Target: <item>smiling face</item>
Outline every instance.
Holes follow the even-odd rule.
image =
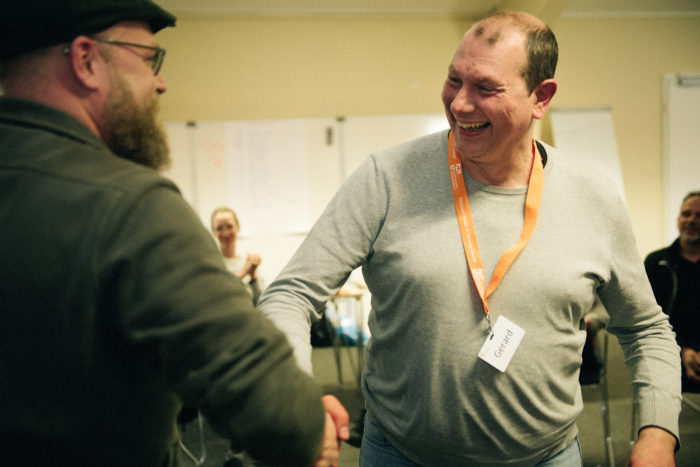
[[[212,229],[218,240],[222,249],[234,245],[236,241],[239,228],[237,220],[235,218],[233,213],[229,211],[220,211],[215,214],[212,219]]]
[[[526,41],[525,34],[507,22],[492,18],[478,23],[466,33],[452,60],[442,92],[442,98],[447,118],[454,136],[455,145],[463,159],[478,162],[493,162],[507,158],[527,157],[531,150],[532,130],[535,119],[543,117],[547,106],[538,100],[539,85],[533,92],[529,92],[523,73],[527,66]]]
[[[677,225],[681,241],[689,244],[700,245],[700,196],[694,196],[687,199],[682,203],[679,215],[677,219]]]

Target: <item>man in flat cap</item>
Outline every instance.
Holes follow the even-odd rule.
[[[323,395],[313,380],[298,369],[285,337],[255,309],[243,286],[227,272],[211,237],[175,187],[154,170],[167,163],[168,151],[163,131],[156,118],[159,95],[167,90],[160,70],[165,53],[153,35],[176,22],[173,16],[148,0],[3,0],[0,10],[0,83],[5,94],[0,99],[0,259],[0,449],[4,463],[26,466],[178,466],[180,457],[175,419],[181,404],[200,407],[217,431],[261,461],[277,465],[329,465],[338,461],[338,432],[344,436],[348,418],[335,398]],[[338,430],[323,406],[335,415]]]

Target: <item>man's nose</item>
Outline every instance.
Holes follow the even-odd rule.
[[[467,86],[462,86],[458,91],[453,100],[451,104],[451,109],[453,113],[458,114],[463,113],[467,113],[471,112],[475,110],[475,106],[472,99],[472,95],[467,88]]]
[[[156,87],[156,91],[160,94],[164,94],[167,90],[167,86],[164,78],[159,72],[158,74],[154,76],[157,81]]]

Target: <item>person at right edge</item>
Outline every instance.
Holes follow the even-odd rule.
[[[700,191],[692,191],[683,198],[677,220],[678,238],[668,247],[654,251],[647,256],[644,263],[657,302],[668,316],[676,335],[676,340],[679,345],[683,372],[682,379],[682,391],[700,392]]]
[[[337,463],[346,417],[332,419],[323,406],[341,405],[298,367],[286,337],[257,311],[244,287],[225,268],[213,239],[174,185],[156,172],[168,161],[167,140],[157,116],[159,97],[168,89],[160,72],[166,51],[159,46],[154,33],[175,23],[175,17],[149,0],[1,0],[0,5],[0,81],[4,94],[0,99],[0,338],[0,464],[28,467],[162,467],[179,465],[182,457],[175,420],[181,405],[199,407],[214,428],[235,446],[272,465],[327,466]]]
[[[681,401],[679,352],[667,317],[655,302],[624,205],[610,179],[533,138],[534,121],[543,117],[558,87],[554,75],[559,50],[553,32],[540,19],[523,12],[499,12],[476,23],[466,32],[448,68],[442,98],[450,128],[370,156],[343,184],[286,267],[263,294],[258,307],[290,336],[301,365],[310,372],[309,326],[354,269],[360,266],[371,295],[370,333],[361,385],[367,411],[359,465],[513,467],[582,465],[576,420],[584,407],[578,377],[586,334],[585,317],[599,299],[610,315],[608,329],[621,344],[640,409],[640,433],[628,459],[631,466],[673,466]]]

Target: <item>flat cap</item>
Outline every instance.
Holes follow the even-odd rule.
[[[16,56],[26,52],[70,41],[80,35],[90,35],[101,31],[119,22],[127,20],[139,20],[147,22],[154,33],[165,27],[175,26],[176,17],[149,0],[1,0],[0,5],[0,59]]]

